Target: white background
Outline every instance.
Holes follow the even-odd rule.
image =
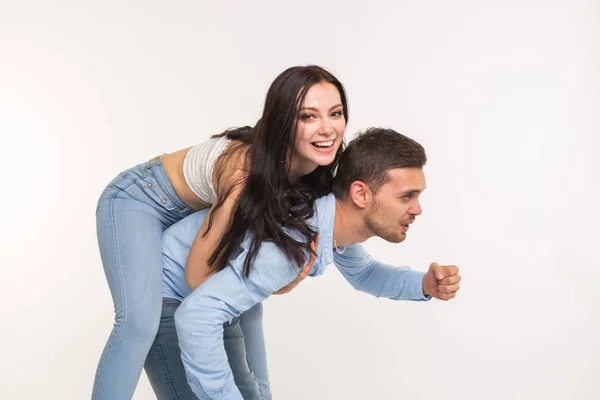
[[[342,1],[156,2],[1,1],[0,20],[1,248],[0,399],[89,399],[96,364],[112,325],[112,304],[96,245],[94,210],[99,192],[120,171],[156,155],[192,145],[228,127],[256,123],[269,83],[289,65],[316,63],[329,69],[346,85],[351,106],[347,138],[363,127],[378,125],[391,127],[423,143],[428,153],[428,188],[422,198],[424,212],[401,245],[374,240],[367,242],[368,250],[381,260],[425,270],[432,261],[460,265],[464,286],[454,302],[398,303],[354,292],[333,267],[321,278],[306,281],[290,295],[268,299],[264,310],[273,392],[277,399],[600,399],[600,351],[598,234],[600,165],[600,4],[595,1]],[[144,376],[134,398],[154,398]]]

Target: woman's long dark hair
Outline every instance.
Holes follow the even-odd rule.
[[[226,131],[217,136],[225,136],[249,145],[249,169],[246,181],[238,199],[231,222],[208,261],[211,266],[219,271],[225,268],[232,255],[239,250],[248,231],[251,236],[251,244],[245,260],[243,272],[246,277],[250,274],[252,264],[263,242],[274,242],[289,259],[301,267],[306,260],[305,254],[311,252],[310,242],[315,240],[317,232],[305,221],[314,215],[313,205],[316,199],[330,192],[335,167],[343,150],[344,144],[340,146],[332,164],[325,166],[318,166],[313,172],[292,181],[289,176],[291,161],[286,158],[292,157],[297,131],[299,109],[308,91],[314,84],[325,82],[333,84],[340,93],[344,118],[348,122],[348,106],[345,91],[341,82],[326,70],[318,66],[291,67],[279,75],[271,85],[268,91],[262,116],[254,127],[243,127]],[[220,196],[212,210],[220,208],[231,191]],[[305,240],[300,242],[289,235],[290,230],[299,233]],[[207,225],[210,230],[212,217]]]

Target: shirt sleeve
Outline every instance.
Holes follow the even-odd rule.
[[[287,264],[282,266],[277,256],[271,261],[268,257],[261,260],[262,267],[253,268],[248,279],[230,265],[212,276],[189,295],[181,304],[175,314],[175,320],[182,360],[186,370],[187,379],[193,392],[201,399],[242,400],[241,394],[237,388],[228,362],[223,340],[223,324],[231,320],[271,295],[275,291],[295,279],[294,270]]]
[[[415,271],[407,266],[394,267],[376,260],[366,252],[361,244],[349,244],[342,255],[335,251],[333,261],[340,272],[355,289],[372,295],[376,297],[382,297],[397,300],[428,301],[431,297],[422,293],[422,285],[425,272]]]

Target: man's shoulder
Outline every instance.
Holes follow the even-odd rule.
[[[314,208],[315,214],[311,221],[319,230],[323,229],[332,224],[335,216],[335,197],[333,193],[318,198],[315,202]]]

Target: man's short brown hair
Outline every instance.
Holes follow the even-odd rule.
[[[332,186],[335,197],[343,201],[347,198],[351,184],[355,181],[363,181],[375,194],[388,179],[387,170],[399,168],[421,168],[425,165],[427,160],[424,148],[417,142],[391,129],[379,128],[369,128],[359,133],[348,145],[342,154]]]

